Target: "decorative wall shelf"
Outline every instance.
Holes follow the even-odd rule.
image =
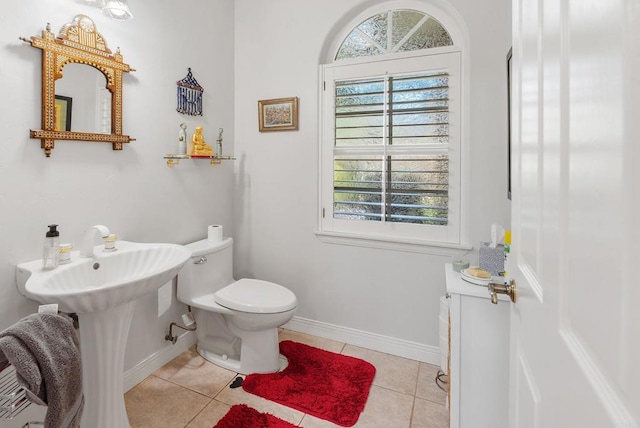
[[[163,157],[167,160],[167,166],[171,168],[172,167],[179,164],[181,160],[209,160],[211,165],[219,165],[224,160],[236,160],[236,158],[232,156],[216,156],[218,155],[210,156],[201,156],[179,155],[169,153]]]

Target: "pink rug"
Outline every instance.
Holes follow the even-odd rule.
[[[288,422],[267,413],[261,413],[245,404],[233,405],[227,413],[213,428],[300,428]]]
[[[280,345],[280,351],[288,360],[288,366],[281,372],[270,374],[251,374],[246,376],[242,385],[245,391],[298,410],[341,426],[350,427],[356,423],[365,406],[375,373],[375,367],[364,360],[327,351],[293,341],[282,341]]]

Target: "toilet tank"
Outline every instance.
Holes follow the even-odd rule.
[[[233,238],[226,238],[221,241],[211,242],[206,239],[185,245],[192,253],[192,257],[178,274],[177,283],[177,299],[186,304],[191,304],[193,299],[207,294],[211,294],[233,282]]]

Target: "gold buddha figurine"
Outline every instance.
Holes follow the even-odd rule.
[[[213,156],[213,152],[212,147],[206,144],[204,137],[202,134],[202,127],[198,125],[195,129],[195,132],[192,137],[192,146],[190,156]]]

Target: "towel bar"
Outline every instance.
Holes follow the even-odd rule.
[[[9,365],[0,371],[0,420],[9,420],[13,419],[32,404],[27,396],[25,391],[18,383],[14,367]],[[25,428],[38,425],[45,425],[41,422],[27,422],[21,428]]]
[[[79,329],[79,319],[77,313],[70,313],[59,311],[58,310],[58,314],[62,314],[68,316],[72,320],[75,331]]]
[[[12,365],[2,351],[7,352],[4,348],[4,344],[11,348],[12,344],[21,340],[21,335],[32,336],[38,336],[30,332],[31,326],[24,324],[27,326],[12,327],[0,333],[4,337],[5,335],[15,337],[11,343],[3,343],[3,348],[0,352],[0,426],[7,428],[27,428],[46,425],[43,420],[47,419],[49,409],[47,405],[37,405],[31,406],[31,392],[18,381],[19,375],[26,375],[21,372],[23,364],[21,360],[15,361],[19,370]],[[77,314],[58,311],[59,315],[43,313],[41,315],[33,314],[23,320],[18,321],[38,325],[48,321],[58,328],[57,334],[68,335],[74,335],[73,342],[77,347],[76,331],[79,327]],[[35,356],[38,366],[51,363],[44,357],[42,362]],[[40,342],[46,342],[43,337],[37,337]],[[28,364],[25,370],[28,379],[29,368]],[[47,354],[40,349],[39,354]],[[45,375],[40,381],[45,382]],[[37,399],[34,403],[41,403]],[[68,325],[71,320],[72,326]],[[77,363],[79,368],[79,357]]]

